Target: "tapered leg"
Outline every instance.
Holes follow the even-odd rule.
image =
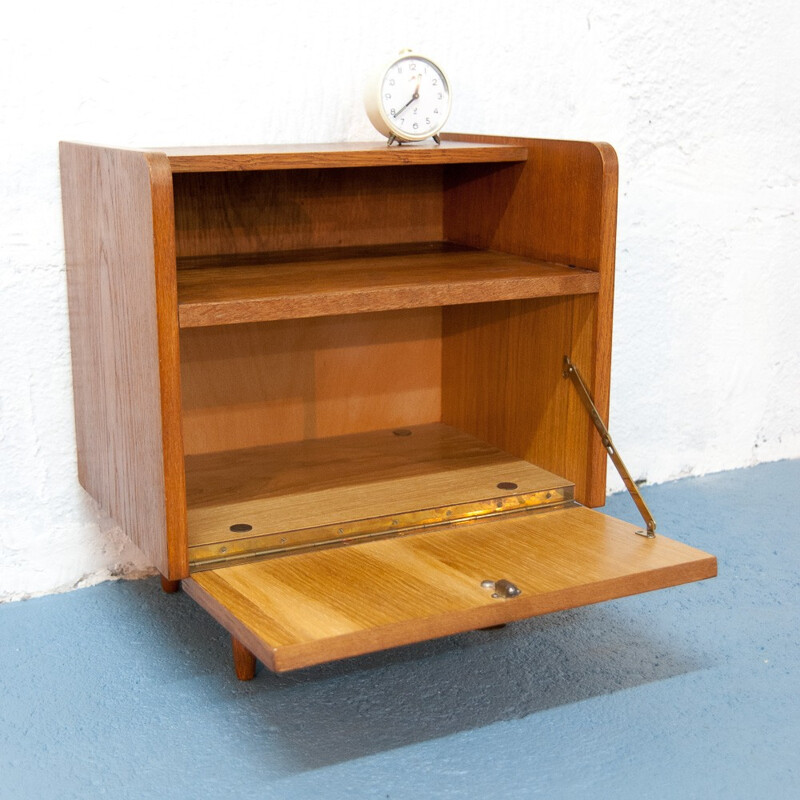
[[[162,574],[161,579],[161,584],[162,588],[165,593],[174,593],[179,591],[181,586],[180,580],[174,581],[165,578]]]
[[[256,668],[256,657],[232,635],[232,646],[235,671],[238,679],[243,681],[250,680],[254,677]]]

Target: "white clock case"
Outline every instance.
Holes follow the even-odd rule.
[[[401,142],[414,142],[423,141],[437,135],[443,128],[447,121],[452,105],[452,90],[450,80],[445,72],[438,63],[426,55],[413,51],[407,50],[402,52],[380,68],[375,70],[365,89],[364,98],[365,110],[370,121],[377,131],[385,136]],[[387,72],[399,61],[404,60],[411,57],[422,59],[434,65],[441,74],[445,81],[448,89],[448,102],[446,110],[439,124],[436,128],[419,135],[413,135],[399,129],[385,112],[381,100],[382,85]]]

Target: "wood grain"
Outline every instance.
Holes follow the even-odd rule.
[[[575,298],[554,298],[458,307],[446,310],[443,319],[443,420],[517,456],[563,476],[575,484],[576,499],[587,504],[592,498],[591,488],[604,479],[604,471],[598,476],[590,467],[590,447],[594,430],[574,388],[562,375],[564,352],[585,363],[592,364],[593,297],[588,296],[583,304]]]
[[[255,324],[186,329],[181,332],[184,443],[186,454],[236,450],[265,445],[439,421],[441,413],[441,310],[433,308],[370,314],[326,317]]]
[[[180,174],[174,175],[176,242],[178,259],[199,256],[264,253],[333,247],[360,247],[411,242],[442,240],[442,166],[431,166],[317,170],[293,170]]]
[[[162,575],[160,578],[161,587],[163,592],[169,594],[173,594],[179,592],[181,587],[181,581],[177,580],[173,581],[166,578]]]
[[[231,632],[238,675],[252,678],[256,657],[280,671],[713,576],[715,558],[661,536],[651,541],[634,534],[635,527],[570,504],[564,493],[552,509],[538,513],[505,506],[538,489],[572,491],[591,506],[604,502],[606,455],[575,392],[560,370],[564,354],[578,365],[604,418],[608,413],[617,187],[617,158],[609,145],[453,134],[445,144],[388,148],[381,143],[126,151],[65,143],[60,148],[80,481],[161,571],[165,588],[182,587]],[[498,503],[496,518],[430,528],[423,533],[303,552],[190,574],[184,456],[189,478],[188,503],[194,550],[227,543],[248,548],[255,539],[381,520],[478,502]],[[427,426],[428,451],[412,452],[427,436],[415,427],[410,442],[362,446],[384,428]],[[523,594],[510,600],[495,598],[480,582],[502,578],[518,584]],[[250,531],[229,531],[241,514],[256,522]],[[496,494],[503,481],[517,484],[510,494]],[[460,429],[443,437],[440,421]]]
[[[162,148],[158,151],[167,155],[173,173],[196,172],[275,170],[356,167],[458,163],[520,161],[527,157],[526,147],[445,142],[440,147],[431,142],[391,147],[381,140],[377,142],[284,145],[228,146]]]
[[[516,511],[525,506],[561,502],[572,497],[571,483],[448,426],[433,424],[400,429],[398,435],[392,429],[186,458],[190,556],[192,563],[274,550],[283,550],[326,541],[349,541],[353,536],[395,533],[411,528],[470,517]],[[230,530],[244,524],[248,530]]]
[[[488,439],[499,446],[576,481],[576,495],[589,506],[603,505],[605,498],[606,455],[602,443],[567,390],[559,386],[559,359],[568,354],[585,376],[601,415],[608,419],[618,161],[612,148],[607,144],[491,137],[451,134],[452,140],[528,146],[530,152],[525,163],[503,166],[471,165],[445,169],[444,236],[453,242],[567,264],[598,272],[598,293],[553,301],[532,301],[510,306],[505,323],[500,309],[475,310],[466,306],[444,311],[445,340],[442,420]],[[486,371],[497,357],[503,359],[503,375],[493,372],[505,386],[499,398],[476,405],[468,396],[487,383]],[[468,353],[474,353],[476,366],[469,369]]]
[[[497,301],[518,298],[597,292],[599,281],[597,272],[489,251],[435,248],[428,244],[400,255],[384,255],[384,249],[360,251],[355,257],[338,257],[314,258],[234,266],[181,269],[178,275],[179,317],[181,327],[189,327],[410,308]]]
[[[232,637],[232,650],[235,672],[238,679],[242,681],[252,680],[255,675],[256,667],[256,656],[234,637]]]
[[[177,299],[173,229],[171,177],[166,156],[63,143],[60,151],[79,477],[82,484],[167,579],[176,580],[188,575],[178,353]]]
[[[715,576],[717,562],[712,556],[662,536],[650,541],[634,533],[634,526],[581,507],[536,513],[520,514],[398,539],[375,541],[343,549],[306,553],[194,574],[185,584],[185,590],[272,670],[283,671],[400,645]],[[512,600],[496,599],[481,584],[482,580],[510,579],[523,592]]]

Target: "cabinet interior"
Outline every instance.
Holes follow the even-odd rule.
[[[190,560],[195,568],[217,566],[220,561],[386,534],[576,499],[590,503],[604,492],[604,476],[588,469],[592,431],[561,371],[564,355],[583,360],[591,377],[598,274],[589,268],[544,261],[534,245],[504,240],[498,232],[521,173],[521,164],[373,167],[178,174],[173,175],[178,283],[183,437],[186,469]],[[265,306],[266,287],[278,287],[278,303]],[[453,292],[454,273],[463,283],[463,292]],[[308,522],[310,507],[326,510]]]

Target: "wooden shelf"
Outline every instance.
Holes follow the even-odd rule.
[[[598,272],[491,251],[462,247],[443,242],[431,242],[363,248],[341,248],[289,253],[180,259],[178,274],[179,323],[183,328],[272,320],[529,298],[597,293],[599,286]]]
[[[561,503],[572,500],[572,483],[448,426],[431,424],[260,447],[239,451],[186,456],[186,469],[190,559],[194,566],[217,566],[220,560],[285,551],[322,543],[337,544],[364,538]]]
[[[157,152],[166,153],[173,173],[190,172],[209,172],[357,167],[404,165],[522,162],[528,158],[527,147],[512,145],[453,142],[443,141],[440,146],[430,142],[388,147],[385,141],[371,142],[295,145],[273,145],[158,148]]]
[[[182,583],[185,590],[273,671],[284,671],[391,647],[712,577],[716,572],[716,559],[708,554],[662,536],[650,540],[635,534],[635,526],[579,506],[507,515],[473,524],[430,530],[423,535],[366,542],[352,547],[310,552],[196,573]],[[481,582],[502,579],[512,581],[522,592],[511,599],[496,598]]]

